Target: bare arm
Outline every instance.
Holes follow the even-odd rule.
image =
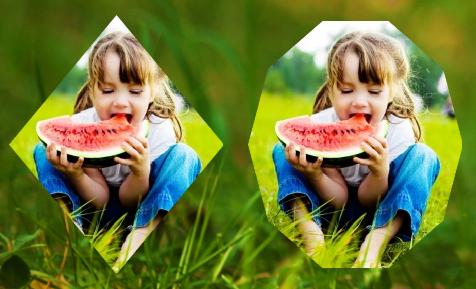
[[[286,158],[290,164],[304,175],[312,187],[325,202],[330,202],[335,208],[342,208],[347,201],[348,197],[348,192],[347,187],[343,178],[338,169],[321,168],[321,166],[323,159],[320,157],[316,163],[308,163],[305,157],[305,149],[301,148],[302,153],[298,156],[296,156],[294,146],[293,144],[289,144],[286,148]]]
[[[326,202],[328,202],[338,209],[342,208],[348,200],[348,191],[347,186],[343,177],[341,173],[337,169],[329,168],[322,168],[323,173],[319,176],[315,177],[311,179],[307,178],[319,196],[321,198]]]
[[[103,208],[109,199],[109,190],[102,174],[98,169],[93,169],[81,168],[84,160],[81,156],[76,163],[71,163],[67,161],[67,153],[65,148],[61,148],[61,153],[58,157],[55,145],[51,144],[47,146],[47,158],[52,165],[66,176],[72,184],[78,195],[87,201],[89,201],[97,208]]]
[[[379,201],[384,197],[387,191],[388,187],[388,174],[379,176],[371,172],[370,172],[364,180],[360,185],[358,189],[358,197],[359,201],[363,206],[370,207],[376,206]]]
[[[95,208],[101,209],[105,207],[109,199],[109,189],[102,173],[97,169],[89,168],[85,168],[83,174],[67,176],[77,192],[84,200],[89,201],[95,206]]]
[[[135,173],[131,172],[124,181],[121,185],[119,191],[119,195],[121,202],[124,206],[131,207],[137,207],[139,203],[149,190],[149,174],[145,175],[136,175]]]

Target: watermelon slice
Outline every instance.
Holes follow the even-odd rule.
[[[52,143],[57,145],[58,156],[60,153],[60,147],[65,147],[67,152],[67,158],[69,162],[76,162],[79,157],[84,157],[84,167],[105,167],[115,165],[114,157],[126,158],[130,156],[119,146],[130,136],[135,135],[146,137],[149,129],[149,120],[144,120],[138,129],[128,122],[127,117],[123,114],[118,114],[108,120],[95,123],[74,123],[69,116],[63,116],[40,121],[36,124],[36,131],[39,138],[45,145]]]
[[[368,158],[368,155],[360,147],[361,143],[368,137],[374,135],[385,137],[388,130],[388,122],[384,119],[377,128],[370,125],[363,114],[356,114],[350,119],[333,123],[318,123],[314,121],[308,116],[301,116],[276,122],[275,130],[279,140],[285,145],[292,141],[297,146],[306,148],[306,159],[310,162],[316,162],[319,156],[323,158],[322,166],[327,167],[344,167],[354,165],[353,157]],[[300,149],[296,146],[296,154],[300,155]]]

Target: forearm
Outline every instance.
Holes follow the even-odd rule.
[[[359,201],[362,205],[367,207],[376,206],[379,201],[384,197],[388,189],[388,174],[383,174],[379,176],[374,174],[371,171],[360,185],[358,191],[358,197]]]
[[[149,174],[137,175],[133,173],[130,173],[125,180],[121,185],[119,191],[119,197],[122,204],[127,207],[137,207],[139,202],[144,198],[147,193],[149,189]]]
[[[80,197],[90,203],[95,207],[99,209],[104,208],[107,203],[109,199],[109,190],[107,185],[100,183],[89,176],[85,172],[77,175],[69,175],[67,176],[76,191]]]
[[[347,201],[348,197],[348,190],[346,185],[338,182],[331,178],[325,173],[321,173],[315,176],[306,176],[312,188],[316,191],[318,195],[324,202],[328,202],[334,207],[338,209],[343,207]]]

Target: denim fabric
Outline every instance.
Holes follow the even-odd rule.
[[[410,219],[404,226],[399,235],[404,240],[408,240],[415,236],[419,229],[421,222],[422,215],[424,214],[431,191],[433,185],[436,180],[440,170],[440,163],[436,155],[431,148],[423,144],[419,143],[412,146],[390,164],[389,182],[388,182],[389,188],[386,195],[377,208],[375,215],[373,227],[381,227],[385,225],[394,218],[398,211],[405,211]]]
[[[324,207],[322,207],[316,193],[312,189],[303,175],[292,167],[288,162],[285,156],[285,147],[281,144],[276,144],[273,150],[273,159],[277,176],[279,189],[278,190],[278,203],[283,211],[290,215],[292,214],[291,204],[294,199],[302,199],[305,203],[309,212],[311,212],[313,219],[317,224],[321,225],[320,216],[325,215],[320,210]]]
[[[390,168],[387,194],[375,209],[367,209],[360,205],[357,198],[357,187],[349,187],[349,197],[339,224],[344,227],[365,213],[368,213],[363,223],[375,227],[382,227],[392,220],[399,211],[405,212],[405,224],[397,236],[406,241],[414,237],[420,227],[422,214],[424,213],[432,186],[436,180],[440,169],[440,163],[435,153],[426,145],[419,143],[411,146],[390,164]],[[286,160],[284,148],[281,144],[277,144],[273,151],[273,158],[278,178],[278,204],[284,212],[291,212],[290,201],[296,198],[303,198],[309,209],[315,222],[325,226],[328,222],[325,211],[329,206],[324,205],[317,195],[309,186],[304,176],[292,167]]]
[[[46,156],[46,147],[41,144],[37,144],[34,150],[34,159],[36,166],[39,181],[52,197],[56,199],[61,198],[67,201],[68,208],[72,212],[77,212],[81,205],[82,201],[72,188],[72,186],[64,175],[51,165]],[[82,228],[85,220],[82,216],[78,216],[74,218],[74,220],[78,226]]]
[[[118,187],[109,186],[110,192],[110,199],[101,218],[100,226],[106,226],[126,213],[130,216],[135,215],[134,219],[126,220],[125,224],[132,224],[136,227],[142,227],[147,225],[159,213],[164,214],[169,211],[193,182],[199,173],[201,168],[201,163],[196,153],[191,148],[184,144],[179,143],[172,146],[164,153],[154,160],[151,165],[150,179],[149,184],[150,188],[144,200],[139,204],[139,208],[136,210],[127,209],[121,205],[118,196]],[[70,204],[69,210],[74,211],[81,207],[82,212],[82,205],[86,202],[78,196],[65,176],[51,165],[46,157],[46,151],[43,145],[40,144],[35,147],[34,155],[39,181],[54,198],[62,197],[66,197]],[[81,227],[90,220],[87,213],[75,217],[74,221]]]
[[[152,163],[150,177],[150,190],[143,201],[140,205],[137,211],[134,223],[134,227],[145,227],[159,212],[163,214],[171,210],[174,205],[193,182],[198,175],[201,169],[201,164],[199,159],[195,152],[191,148],[184,144],[179,143],[171,147],[167,152],[163,154]]]

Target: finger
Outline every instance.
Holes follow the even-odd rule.
[[[129,159],[125,159],[117,157],[115,157],[114,160],[117,163],[122,165],[126,165],[128,166],[132,165],[133,161],[132,161]]]
[[[362,142],[361,147],[369,156],[370,158],[374,158],[375,159],[379,158],[379,156],[378,152],[371,147],[366,141]]]
[[[285,151],[284,149],[285,153],[285,156],[287,161],[289,162],[290,156],[290,152],[289,154],[290,148],[290,144],[286,144],[288,145],[285,145]]]
[[[46,150],[46,156],[49,161],[52,161],[51,153],[52,147],[54,144],[51,143],[47,145]]]
[[[382,154],[383,154],[385,150],[380,141],[373,137],[370,137],[366,139],[366,141],[377,153]]]
[[[386,138],[381,136],[375,135],[377,136],[374,136],[375,139],[380,142],[380,143],[384,149],[387,149],[388,145]]]
[[[319,156],[316,162],[312,163],[311,168],[313,169],[317,169],[321,167],[323,162],[323,157],[321,157]]]
[[[82,166],[84,162],[84,157],[79,157],[76,163],[73,164],[73,168],[77,169],[82,167]]]
[[[141,136],[136,136],[136,139],[140,141],[140,142],[144,148],[148,148],[148,141],[145,137]]]
[[[304,147],[300,147],[299,161],[299,165],[304,166],[302,167],[306,167],[308,164],[308,163],[306,159],[306,149]]]
[[[296,150],[294,145],[291,141],[287,147],[288,151],[288,162],[290,162],[292,164],[297,164],[299,162],[298,158],[296,154]]]
[[[144,146],[141,141],[136,138],[132,137],[130,137],[126,140],[129,145],[140,154],[144,154],[146,150]]]
[[[123,142],[121,146],[122,149],[128,153],[131,157],[136,159],[140,157],[140,154],[127,142]]]
[[[355,158],[354,156],[353,161],[358,164],[363,165],[369,166],[371,163],[372,162],[368,159],[364,159],[356,157]]]
[[[51,143],[47,148],[47,157],[51,163],[55,164],[59,164],[59,157],[57,153],[56,147],[54,143]]]
[[[61,147],[60,162],[60,164],[64,166],[68,166],[69,164],[69,163],[67,159],[67,154],[66,149],[65,147]]]

